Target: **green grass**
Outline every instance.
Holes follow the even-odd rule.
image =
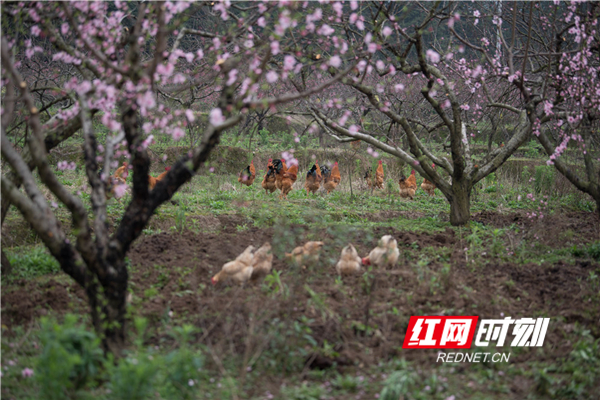
[[[27,247],[13,248],[7,251],[7,256],[13,268],[13,272],[8,279],[11,282],[18,279],[30,279],[49,274],[55,274],[61,272],[59,264],[53,256],[51,256],[47,249],[42,246],[36,246],[34,247]]]

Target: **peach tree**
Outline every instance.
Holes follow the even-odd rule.
[[[310,82],[300,92],[291,86],[285,90],[271,90],[274,84],[326,64],[339,53],[352,53],[342,37],[338,38],[338,47],[326,55],[318,50],[318,42],[332,39],[331,22],[306,16],[317,12],[314,4],[290,2],[137,2],[41,2],[2,3],[2,160],[7,165],[2,174],[2,219],[11,203],[35,231],[66,273],[84,289],[88,299],[93,327],[102,338],[105,351],[118,353],[124,344],[126,336],[126,302],[128,275],[125,257],[133,241],[140,235],[155,211],[200,170],[224,131],[239,124],[253,110],[273,109],[322,91],[341,79],[352,69],[353,64],[313,86]],[[166,134],[179,141],[186,135],[186,127],[199,118],[200,111],[208,115],[208,122],[191,150],[175,161],[165,178],[150,191],[148,181],[150,162],[148,147],[156,133]],[[60,182],[47,152],[76,133],[82,134],[85,175],[91,191],[89,205]],[[107,192],[111,169],[117,167],[119,158],[129,160],[133,183],[131,199],[116,226],[110,230],[107,217]],[[69,211],[73,232],[67,232],[55,214],[55,205],[44,197],[43,190],[47,190]],[[103,138],[94,129],[95,118],[110,132]],[[74,168],[72,164],[61,160],[56,168]],[[342,5],[335,2],[327,6],[338,9]],[[114,194],[123,193],[123,187],[117,186]]]

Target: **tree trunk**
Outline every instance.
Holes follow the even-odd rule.
[[[126,316],[127,306],[126,302],[128,283],[128,273],[123,261],[112,264],[114,267],[102,267],[105,271],[116,270],[117,272],[109,277],[105,274],[103,279],[98,278],[100,285],[92,276],[86,285],[86,292],[91,310],[92,321],[95,329],[102,341],[102,346],[105,353],[112,353],[116,357],[120,357],[125,346],[126,330]]]
[[[453,182],[452,187],[453,194],[450,203],[450,221],[453,226],[458,226],[467,224],[470,220],[470,194],[471,188],[470,183],[466,180],[459,182]]]
[[[109,352],[113,354],[117,357],[120,357],[122,351],[125,347],[125,335],[126,295],[124,292],[123,295],[118,298],[106,299],[105,305],[102,308],[102,312],[101,316],[104,329],[102,340],[102,345],[105,352]]]

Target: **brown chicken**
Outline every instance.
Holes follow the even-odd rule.
[[[317,160],[312,167],[307,173],[306,181],[305,186],[307,193],[307,197],[309,193],[316,193],[320,189],[322,180],[323,178],[321,173],[321,169],[318,164]]]
[[[159,182],[166,176],[169,171],[170,171],[171,167],[165,167],[165,171],[159,175],[156,179]]]
[[[288,193],[292,190],[293,185],[297,179],[298,167],[297,165],[292,165],[283,175],[281,182],[281,192],[280,198],[287,198]]]
[[[124,184],[126,183],[126,179],[128,175],[128,164],[127,162],[123,162],[122,166],[117,169],[113,175],[113,178],[117,180],[118,182],[119,183]],[[124,176],[122,175],[125,174]]]
[[[252,160],[250,165],[240,172],[238,178],[238,182],[245,185],[250,186],[252,185],[255,179],[256,175],[255,168],[253,164],[253,160]]]
[[[149,183],[150,190],[153,190],[157,183],[161,181],[166,175],[171,168],[172,167],[165,167],[165,171],[155,178],[150,175],[148,175]]]
[[[361,269],[361,265],[362,261],[353,245],[349,243],[349,245],[343,248],[341,253],[341,257],[336,266],[336,270],[339,275],[350,275],[354,274],[359,273]]]
[[[150,190],[154,189],[154,188],[158,182],[158,180],[154,177],[150,175],[148,175],[149,188]]]
[[[385,188],[384,187],[384,172],[382,164],[382,160],[379,160],[379,164],[376,171],[376,176],[375,187],[381,189]]]
[[[411,174],[407,179],[407,181],[410,186],[415,188],[415,191],[417,187],[416,176],[415,170],[411,170]]]
[[[272,249],[270,243],[266,242],[263,246],[258,249],[254,254],[253,263],[252,261],[253,270],[251,276],[251,281],[255,282],[263,278],[271,272],[272,266],[273,256]]]
[[[290,253],[285,253],[285,258],[289,261],[293,262],[297,266],[301,266],[301,268],[306,269],[307,265],[315,264],[319,260],[321,248],[322,248],[325,242],[317,241],[310,241],[301,246],[297,247]]]
[[[267,167],[267,172],[264,177],[262,183],[262,188],[266,190],[266,194],[274,192],[277,188],[276,187],[276,172],[271,159],[269,159]]]
[[[276,183],[276,189],[281,190],[282,181],[283,177],[283,174],[287,172],[287,167],[284,160],[279,159],[275,159],[274,161],[273,159],[273,165],[275,169]]]
[[[407,178],[402,177],[399,181],[400,192],[400,196],[404,198],[409,198],[413,201],[417,188],[415,172],[416,171],[412,170],[411,175]]]
[[[425,178],[424,177],[421,187],[425,192],[429,194],[429,196],[434,196],[435,194],[434,192],[436,188],[435,184]],[[432,167],[435,171],[435,164],[432,164]]]
[[[328,194],[335,189],[340,182],[341,180],[340,172],[339,171],[338,162],[335,162],[335,163],[330,172],[327,176],[324,175],[325,179],[324,180],[324,187],[327,191],[327,195]]]
[[[397,247],[397,241],[390,235],[385,235],[378,241],[378,246],[371,251],[368,256],[362,259],[362,265],[374,265],[378,267],[393,266],[397,263],[399,256],[399,250]]]
[[[225,283],[231,281],[241,284],[243,284],[249,280],[253,271],[253,263],[254,257],[253,252],[255,248],[250,245],[234,260],[223,265],[222,270],[214,276],[212,277],[211,282],[214,286],[218,283]]]
[[[108,177],[105,182],[105,197],[107,201],[113,197],[119,198],[121,196],[116,196],[116,190],[117,186],[121,186],[126,184],[127,170],[128,165],[127,162],[123,162],[123,165],[117,169],[113,175]],[[103,168],[98,173],[102,180],[103,178]],[[125,176],[122,175],[125,174]]]

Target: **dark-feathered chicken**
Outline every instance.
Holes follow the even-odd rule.
[[[331,177],[331,169],[330,169],[326,166],[324,165],[320,167],[322,175],[325,180]]]
[[[307,193],[307,197],[309,193],[316,193],[320,189],[322,180],[321,169],[317,161],[307,173],[306,181],[305,186]]]
[[[372,172],[371,168],[368,168],[365,173],[364,178],[366,180],[368,188],[371,189],[373,188]]]
[[[266,173],[262,182],[262,188],[265,189],[266,193],[271,193],[275,191],[276,189],[276,171],[274,166],[273,165],[272,159],[269,159],[269,161],[267,167],[267,173]]]

